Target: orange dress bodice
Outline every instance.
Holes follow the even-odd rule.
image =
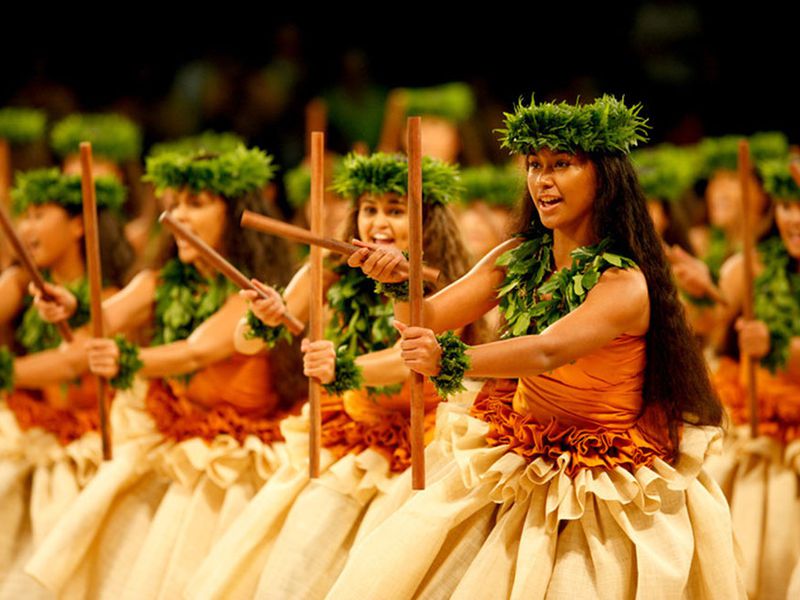
[[[145,402],[160,431],[178,442],[195,436],[209,440],[219,435],[231,435],[241,443],[249,435],[254,435],[266,442],[282,439],[279,423],[289,412],[278,410],[279,398],[274,386],[274,380],[268,356],[264,354],[252,356],[235,353],[232,356],[207,366],[195,373],[187,382],[182,378],[151,380]]]
[[[603,347],[568,364],[534,377],[522,377],[518,381],[492,380],[486,384],[473,405],[472,414],[490,424],[489,440],[493,445],[508,444],[512,451],[530,460],[540,456],[556,459],[569,455],[568,474],[572,475],[581,468],[600,467],[611,469],[620,466],[632,471],[641,466],[649,466],[657,458],[664,458],[670,454],[670,444],[665,425],[654,410],[642,412],[643,399],[642,394],[646,353],[645,337],[621,335]]]
[[[322,394],[322,445],[339,458],[349,453],[356,453],[372,448],[384,455],[389,462],[391,472],[401,472],[408,468],[411,462],[410,425],[409,416],[411,387],[409,378],[398,393],[390,397],[383,396],[371,397],[366,389],[348,391],[340,396]],[[426,444],[433,439],[436,407],[441,400],[431,382],[426,377],[424,387],[424,399],[426,410],[424,422]]]

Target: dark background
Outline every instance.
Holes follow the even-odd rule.
[[[169,12],[184,11],[180,20],[166,19],[167,8],[119,5],[112,12],[96,9],[83,21],[72,11],[62,15],[7,17],[0,40],[0,106],[11,103],[45,107],[55,118],[74,110],[122,110],[144,124],[147,142],[206,128],[235,129],[291,163],[302,154],[303,108],[309,99],[337,88],[370,89],[382,94],[395,86],[419,86],[462,80],[474,85],[479,105],[478,127],[488,132],[519,97],[575,99],[608,92],[642,103],[652,126],[652,141],[693,142],[703,136],[780,129],[797,144],[800,120],[796,90],[800,81],[798,60],[800,21],[792,21],[787,8],[769,3],[754,3],[747,12],[732,12],[729,5],[653,2],[561,3],[537,9],[497,2],[485,4],[483,14],[468,12],[414,13],[412,5],[385,3],[298,15],[278,14],[268,6],[215,5],[212,13],[191,5],[169,8]],[[277,106],[270,87],[257,77],[267,67],[273,75],[290,73]],[[486,157],[498,157],[489,133],[485,134]]]

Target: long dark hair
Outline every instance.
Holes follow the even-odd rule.
[[[709,379],[708,370],[699,346],[689,326],[660,240],[648,212],[645,197],[629,158],[623,155],[588,154],[587,158],[595,165],[597,190],[593,210],[593,227],[598,238],[612,237],[614,251],[634,260],[646,278],[650,305],[650,321],[646,339],[646,362],[644,378],[642,412],[667,429],[673,457],[677,454],[680,423],[720,426],[723,418],[723,410]],[[517,231],[538,234],[548,231],[541,222],[529,195],[520,212]]]

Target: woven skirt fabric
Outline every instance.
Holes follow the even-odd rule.
[[[585,468],[568,477],[569,455],[554,460],[540,456],[529,462],[506,447],[487,444],[488,424],[469,415],[467,407],[446,403],[439,406],[436,442],[449,461],[423,491],[416,492],[382,523],[355,544],[344,567],[327,598],[615,598],[744,598],[744,587],[727,504],[718,486],[701,468],[708,450],[719,444],[720,432],[715,428],[684,427],[679,461],[673,467],[660,459],[632,473],[624,469]]]

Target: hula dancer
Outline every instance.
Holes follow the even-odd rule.
[[[794,593],[787,593],[790,577],[800,558],[800,501],[797,496],[800,482],[796,457],[800,448],[800,189],[791,177],[788,158],[758,164],[764,187],[774,206],[774,224],[757,245],[754,286],[754,321],[740,317],[744,297],[744,258],[740,252],[722,266],[720,287],[729,301],[721,325],[731,333],[732,342],[721,359],[714,380],[719,394],[729,413],[732,426],[723,455],[709,462],[708,471],[719,483],[730,503],[734,527],[745,558],[745,572],[748,594],[754,598],[791,598],[800,592],[800,574],[795,576]],[[759,417],[758,436],[754,440],[750,434],[748,401],[740,357],[745,354],[759,361],[756,374]]]
[[[307,478],[307,438],[296,447],[294,478],[267,484],[210,554],[190,589],[190,597],[247,597],[253,594],[269,598],[322,598],[338,574],[353,540],[379,523],[392,507],[383,501],[387,491],[401,486],[410,493],[410,481],[399,476],[410,469],[408,372],[394,346],[399,336],[391,324],[392,302],[375,293],[375,283],[359,270],[333,262],[327,276],[327,305],[331,318],[324,341],[303,344],[306,376],[318,378],[327,391],[322,400],[322,476],[312,482]],[[378,153],[368,156],[348,155],[333,188],[352,203],[342,239],[356,239],[403,251],[408,247],[407,162],[399,156]],[[441,270],[441,280],[450,281],[465,272],[469,263],[448,205],[459,194],[457,168],[429,159],[423,163],[424,233],[426,263]],[[270,289],[271,301],[255,300],[253,293],[243,292],[252,302],[252,312],[247,319],[251,332],[269,341],[282,333],[277,321],[285,310],[305,321],[310,300],[308,267],[301,268],[282,297]],[[281,427],[288,438],[307,433],[309,426],[306,414],[285,420]],[[432,384],[426,387],[428,433],[431,437],[435,408],[440,400]],[[385,294],[404,294],[403,285],[386,287]],[[242,588],[243,581],[250,579],[252,587]]]
[[[236,352],[230,334],[244,309],[244,303],[227,280],[212,271],[195,247],[178,238],[176,255],[158,271],[141,271],[123,291],[103,303],[107,329],[111,333],[127,328],[152,326],[152,345],[141,350],[120,340],[95,339],[87,346],[90,371],[131,389],[116,396],[112,412],[114,458],[77,499],[28,564],[27,570],[55,594],[80,593],[85,597],[178,598],[211,543],[263,483],[286,462],[286,452],[278,422],[301,401],[298,354],[285,345],[273,353],[250,357]],[[288,276],[288,254],[283,244],[237,228],[243,209],[266,211],[262,190],[274,173],[271,158],[260,150],[238,146],[226,153],[165,153],[148,160],[147,177],[158,190],[172,190],[166,196],[171,216],[249,275],[280,283]],[[82,590],[75,581],[83,567],[91,570],[91,578]]]
[[[40,318],[32,293],[39,294],[25,269],[13,264],[0,275],[0,324],[14,324],[15,337],[10,347],[0,346],[0,387],[3,399],[0,409],[2,448],[0,452],[0,494],[4,524],[0,554],[0,571],[14,570],[0,578],[1,597],[24,596],[32,592],[20,573],[25,560],[96,471],[102,459],[98,430],[97,393],[94,377],[87,375],[77,377],[65,364],[58,348],[62,341],[58,328]],[[20,238],[30,251],[34,263],[48,281],[69,287],[78,305],[68,323],[74,331],[89,321],[88,288],[85,271],[81,184],[80,176],[62,175],[57,169],[43,169],[18,173],[12,194]],[[120,182],[103,176],[96,181],[101,230],[101,251],[106,267],[106,291],[110,296],[124,285],[134,254],[123,238],[119,210],[127,194]],[[17,564],[10,568],[12,554]]]
[[[503,598],[648,597],[744,598],[727,505],[718,487],[702,471],[703,458],[719,434],[722,411],[710,385],[702,358],[686,323],[660,241],[647,214],[646,202],[627,154],[644,137],[645,123],[638,110],[606,95],[588,105],[522,103],[507,117],[502,143],[513,152],[528,156],[528,192],[518,236],[490,252],[469,274],[425,301],[425,328],[404,327],[401,348],[408,367],[426,375],[458,381],[461,376],[490,378],[470,409],[450,402],[439,404],[435,442],[449,458],[426,485],[355,546],[328,598],[493,597]],[[463,326],[499,304],[506,318],[506,339],[469,348],[437,333]],[[384,267],[396,259],[393,253],[374,246],[349,260],[385,280]],[[487,533],[463,525],[482,511],[490,511],[493,525]],[[454,550],[461,551],[466,539],[472,550],[463,560],[450,560]],[[400,322],[407,316],[407,305],[394,305]]]

